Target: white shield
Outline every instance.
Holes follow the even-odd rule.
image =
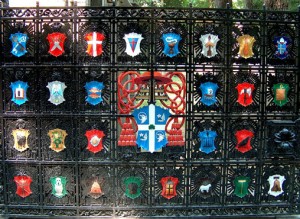
[[[130,56],[132,57],[136,56],[141,53],[140,46],[141,40],[143,40],[144,39],[141,34],[139,34],[132,32],[133,33],[125,34],[126,35],[122,38],[125,40],[126,44],[126,48],[125,52]]]
[[[204,56],[209,58],[213,57],[217,54],[216,47],[217,43],[219,40],[218,36],[216,35],[208,34],[204,34],[206,35],[201,35],[200,40],[202,43],[202,52],[201,52]]]
[[[50,98],[47,100],[49,101],[55,105],[58,105],[65,101],[63,94],[66,87],[67,87],[64,82],[57,81],[53,81],[48,83],[47,88],[49,89],[50,93]]]
[[[283,193],[284,193],[282,186],[284,181],[285,181],[285,177],[277,174],[275,175],[273,175],[268,178],[269,185],[270,185],[268,193],[269,194],[276,197]]]

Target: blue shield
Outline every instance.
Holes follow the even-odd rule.
[[[280,37],[276,37],[275,36],[274,41],[275,46],[277,49],[275,53],[276,54],[274,55],[280,59],[285,59],[288,55],[288,49],[287,51],[288,46],[290,43],[290,39],[288,37],[282,36]]]
[[[217,133],[214,131],[209,130],[205,130],[201,132],[199,132],[198,137],[200,138],[200,142],[201,141],[199,150],[204,153],[208,154],[214,151],[215,151],[216,148],[214,143],[216,136],[217,138]]]
[[[166,33],[168,34],[163,34],[161,38],[163,40],[164,46],[163,53],[167,56],[172,58],[172,57],[176,56],[179,52],[179,43],[182,38],[181,37],[179,34],[171,33]]]
[[[218,88],[219,88],[217,84],[212,82],[204,82],[206,83],[202,83],[199,88],[200,88],[202,95],[201,100],[200,100],[204,105],[209,106],[210,106],[217,102],[216,96],[216,92]]]
[[[104,87],[104,86],[103,82],[93,81],[92,81],[85,84],[85,88],[87,93],[86,100],[85,98],[86,102],[87,102],[92,105],[96,105],[102,102],[103,101],[102,96],[102,91]]]
[[[26,93],[29,86],[28,86],[27,82],[20,81],[16,81],[11,83],[10,87],[12,90],[12,101],[18,105],[21,105],[25,103],[28,99],[27,100],[27,95]]]
[[[27,54],[26,45],[28,38],[27,34],[19,33],[14,33],[16,34],[11,34],[9,39],[11,40],[12,44],[12,48],[11,53],[15,56],[19,57],[24,55],[26,52]]]
[[[150,106],[145,106],[139,109],[135,109],[132,114],[134,117],[138,126],[137,139],[136,143],[140,147],[152,153],[159,150],[163,147],[168,143],[165,130],[165,126],[170,114],[169,110],[163,109],[162,107],[156,106],[153,104],[148,105]]]

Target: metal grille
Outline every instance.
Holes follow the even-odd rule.
[[[2,215],[19,217],[46,216],[80,216],[177,217],[216,215],[287,215],[299,213],[300,140],[299,117],[300,29],[300,16],[299,12],[270,11],[264,10],[256,11],[227,9],[171,8],[68,7],[62,8],[45,8],[37,6],[36,8],[1,8],[0,57],[1,66],[0,119],[1,128],[0,173],[0,211]],[[168,146],[155,153],[144,152],[136,146],[119,145],[122,128],[119,122],[132,118],[131,112],[121,114],[118,105],[120,101],[118,78],[126,71],[151,72],[152,80],[155,72],[181,72],[185,81],[186,93],[183,97],[185,104],[185,112],[170,116],[184,122],[180,129],[184,137],[184,146]],[[102,45],[103,55],[95,57],[89,56],[86,52],[87,43],[84,38],[85,34],[92,31],[102,32],[106,38]],[[95,106],[86,103],[85,83],[93,80],[104,82],[103,101]],[[56,58],[48,53],[47,34],[60,31],[67,36],[64,53]],[[22,119],[30,134],[28,138],[29,149],[22,152],[15,150],[12,132],[18,125],[18,119]],[[102,151],[94,154],[86,150],[87,140],[84,134],[93,127],[102,130],[105,134]],[[49,92],[46,88],[48,82],[56,80],[65,82],[67,88],[64,93],[65,101],[57,106],[48,101]],[[202,94],[199,87],[208,78],[218,84],[217,101],[212,107],[201,103]],[[179,34],[182,39],[179,44],[179,54],[171,58],[164,54],[161,36],[170,32]],[[237,103],[236,85],[245,81],[254,84],[253,103],[245,108]],[[142,34],[141,53],[133,58],[125,54],[126,45],[123,39],[125,33],[137,32]],[[49,149],[50,141],[48,131],[59,127],[68,133],[65,150],[58,153]],[[10,35],[17,32],[26,33],[29,37],[26,54],[21,57],[12,56]],[[18,80],[26,81],[29,85],[27,102],[19,106],[12,101],[11,83]],[[202,54],[201,36],[208,33],[219,35],[216,57],[208,58]],[[201,140],[198,136],[199,132],[209,129],[215,130],[217,136],[214,142],[216,148],[213,153],[203,153],[199,148]],[[245,59],[238,56],[239,48],[236,38],[247,34],[255,38],[252,58]],[[17,195],[14,176],[22,174],[32,177],[31,189],[33,193],[24,199]],[[67,195],[61,198],[53,197],[50,179],[53,175],[67,177]],[[243,154],[235,149],[238,142],[235,134],[242,129],[251,130],[254,136],[249,143],[252,149]],[[168,176],[178,177],[177,195],[169,199],[163,198],[161,179]],[[289,85],[288,102],[283,106],[275,105],[273,85],[283,82]],[[276,47],[274,37],[283,35],[291,39],[288,49],[289,55],[282,60],[275,57]],[[268,194],[270,186],[267,178],[276,174],[286,177],[282,185],[283,193],[276,197]],[[139,197],[129,198],[125,195],[127,187],[124,181],[129,177],[141,179]],[[235,182],[239,175],[249,179],[246,195],[239,198]],[[96,179],[101,186],[102,196],[96,199],[90,196],[91,185]],[[146,101],[154,102],[157,98],[150,82],[150,91]],[[285,136],[284,129],[289,130],[289,137]],[[290,148],[283,150],[281,146]]]

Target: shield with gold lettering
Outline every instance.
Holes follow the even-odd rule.
[[[240,130],[235,133],[236,141],[237,139],[237,144],[235,148],[242,153],[244,153],[251,150],[252,148],[251,144],[251,140],[254,136],[254,134],[253,132],[249,130],[243,129],[244,130]]]
[[[52,129],[54,130],[49,130],[48,135],[50,137],[51,143],[49,148],[57,152],[59,152],[65,149],[65,138],[67,135],[66,131],[61,129]]]
[[[253,98],[252,94],[254,90],[255,89],[254,84],[251,84],[247,82],[244,82],[237,85],[236,88],[238,92],[238,97],[237,102],[241,105],[245,107],[253,103]]]
[[[160,182],[162,186],[162,190],[161,195],[167,199],[170,199],[176,196],[177,194],[176,188],[178,183],[179,183],[179,179],[175,177],[167,176],[169,177],[165,177],[161,178]]]
[[[96,153],[104,149],[102,144],[104,135],[105,136],[104,132],[99,130],[93,129],[86,131],[85,137],[86,136],[88,140],[88,144],[87,149],[93,153]]]
[[[17,175],[19,176],[14,176],[14,182],[15,182],[17,187],[16,194],[21,197],[24,198],[28,196],[33,193],[32,192],[30,186],[32,182],[32,178],[30,176],[24,175]]]
[[[243,176],[239,176],[234,179],[235,190],[234,188],[234,194],[239,197],[242,198],[249,194],[248,189],[250,181],[250,178],[248,177]]]
[[[14,139],[14,148],[19,151],[22,152],[28,149],[29,148],[28,143],[28,137],[30,133],[29,130],[25,129],[14,129],[16,130],[12,130],[12,134]]]
[[[238,54],[245,59],[250,58],[254,55],[253,50],[253,45],[255,41],[256,41],[254,37],[247,34],[245,35],[243,35],[237,38],[237,42],[239,43],[239,50]]]
[[[288,84],[282,83],[277,83],[279,84],[274,84],[273,86],[274,98],[273,102],[277,105],[281,107],[281,106],[285,105],[288,101],[288,92],[290,88]]]
[[[64,52],[64,43],[67,38],[65,34],[64,33],[54,32],[55,33],[48,34],[47,39],[49,43],[49,50],[48,52],[52,55],[56,57],[57,57],[63,54]]]

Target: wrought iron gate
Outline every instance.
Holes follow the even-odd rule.
[[[300,168],[299,92],[300,22],[299,12],[254,11],[225,9],[171,8],[120,8],[116,7],[98,8],[69,7],[63,8],[37,8],[1,8],[1,34],[0,53],[1,70],[0,117],[1,127],[0,206],[1,214],[7,216],[90,216],[172,216],[177,217],[215,215],[244,215],[295,214],[299,212]],[[144,110],[154,110],[169,110],[170,115],[164,129],[158,131],[159,124],[141,125]],[[152,143],[147,142],[147,134],[152,135]],[[60,93],[55,93],[53,86],[59,86]],[[50,39],[54,32],[59,40]],[[159,114],[162,122],[165,114]]]

